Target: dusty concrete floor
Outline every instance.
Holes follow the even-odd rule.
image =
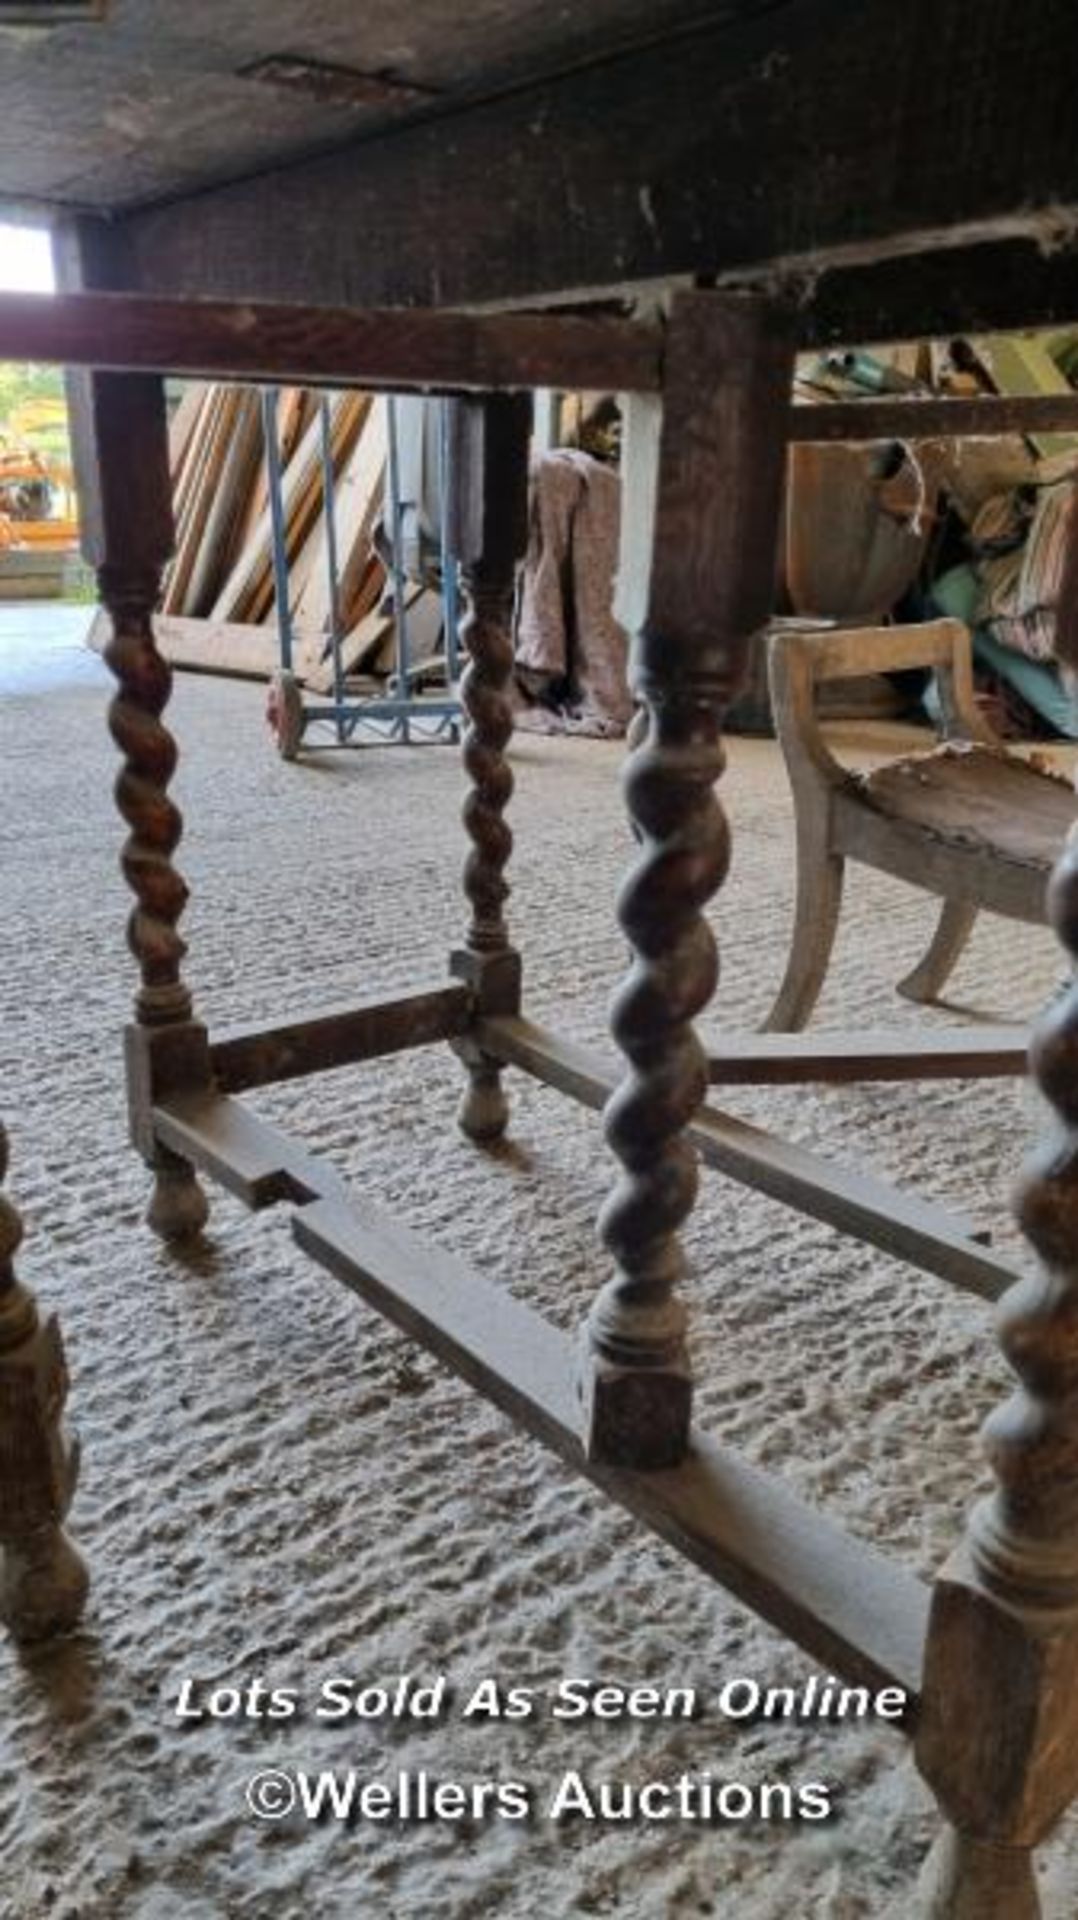
[[[77,1638],[29,1660],[0,1645],[0,1917],[147,1920],[595,1914],[837,1920],[904,1911],[934,1820],[898,1737],[880,1726],[734,1725],[711,1709],[716,1687],[734,1674],[797,1685],[811,1663],[585,1487],[297,1254],[281,1216],[251,1217],[219,1195],[203,1255],[185,1267],[139,1225],[146,1176],[124,1144],[119,1035],[131,993],[103,669],[71,651],[9,680],[0,702],[4,888],[0,1085],[12,1137],[11,1191],[27,1220],[23,1274],[63,1314],[86,1464],[72,1525],[95,1573],[92,1606]],[[983,1473],[975,1431],[1006,1385],[981,1305],[709,1175],[689,1236],[701,1420],[863,1535],[927,1573],[948,1550]],[[460,927],[458,770],[450,748],[323,755],[287,768],[272,753],[258,689],[184,677],[170,710],[185,753],[176,790],[189,822],[179,861],[191,884],[189,977],[215,1027],[436,976]],[[459,1069],[448,1053],[429,1052],[261,1095],[261,1109],[300,1131],[359,1187],[568,1327],[586,1307],[598,1269],[592,1222],[611,1175],[596,1120],[514,1075],[512,1146],[482,1157],[451,1126]],[[582,1039],[602,1039],[606,999],[624,961],[608,903],[627,854],[614,746],[528,737],[517,744],[513,921],[526,953],[529,1005]],[[244,1780],[261,1766],[523,1781],[540,1807],[567,1768],[597,1779],[823,1780],[834,1788],[839,1814],[825,1825],[508,1821],[258,1825],[244,1809]],[[1003,1197],[1029,1132],[1029,1109],[1015,1086],[745,1094],[737,1109],[964,1208],[1009,1237]],[[774,746],[734,741],[724,790],[737,827],[734,871],[714,914],[724,977],[709,1028],[759,1018],[779,978],[791,896],[789,808]],[[309,1709],[329,1677],[375,1682],[441,1672],[460,1694],[485,1675],[547,1693],[566,1675],[701,1688],[710,1705],[694,1722],[319,1722]],[[891,986],[929,936],[931,905],[894,884],[856,872],[820,1023],[913,1025]],[[985,921],[955,982],[956,1002],[1000,1019],[1032,1011],[1059,972],[1051,937]],[[243,1685],[256,1678],[296,1690],[308,1709],[289,1721],[177,1723],[180,1684]],[[1078,1831],[1073,1820],[1042,1860],[1049,1914],[1078,1906]],[[15,659],[10,626],[0,629],[0,677]]]

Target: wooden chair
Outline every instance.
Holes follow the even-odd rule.
[[[768,1030],[792,1031],[806,1025],[818,998],[835,941],[846,859],[860,861],[943,897],[938,924],[926,954],[897,987],[907,998],[925,1003],[937,998],[962,953],[980,908],[1026,922],[1044,923],[1046,882],[1078,813],[1078,799],[1068,780],[1037,770],[1004,748],[974,704],[969,630],[957,620],[942,619],[915,626],[821,632],[783,630],[769,637],[769,669],[775,728],[785,756],[795,804],[797,847],[796,919],[784,980],[765,1025]],[[943,740],[935,750],[905,756],[869,773],[846,770],[835,760],[822,737],[816,710],[816,687],[825,680],[920,667],[936,669],[943,713]]]

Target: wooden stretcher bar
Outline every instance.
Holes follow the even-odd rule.
[[[552,386],[625,392],[659,392],[663,375],[662,328],[643,321],[552,312],[479,315],[445,312],[387,310],[369,313],[258,302],[184,301],[122,293],[20,294],[0,293],[0,359],[35,359],[113,371],[167,373],[207,379],[430,391],[509,390]],[[976,437],[1021,432],[1078,431],[1078,392],[1016,396],[870,398],[790,405],[786,433],[789,442]]]
[[[1019,1277],[1011,1264],[975,1241],[973,1226],[954,1214],[874,1178],[863,1171],[834,1166],[819,1155],[719,1110],[704,1106],[689,1127],[689,1135],[707,1167],[990,1301],[998,1298]],[[518,1016],[480,1020],[478,1042],[490,1056],[511,1064],[593,1109],[602,1109],[617,1085],[617,1072],[595,1053]]]
[[[655,325],[613,317],[550,313],[474,316],[465,313],[391,310],[375,312],[257,303],[155,299],[130,293],[0,294],[0,359],[33,359],[124,372],[162,372],[205,379],[428,391],[532,389],[545,386],[657,392],[661,386],[662,331]]]
[[[420,989],[393,1002],[374,998],[345,1008],[329,1009],[268,1027],[257,1024],[231,1030],[213,1042],[209,1051],[215,1080],[223,1091],[232,1092],[324,1071],[452,1037],[466,1031],[472,1019],[472,996],[462,984]]]
[[[695,1431],[684,1462],[659,1474],[629,1472],[590,1461],[581,1445],[575,1343],[500,1286],[362,1204],[325,1199],[296,1210],[292,1224],[296,1241],[384,1317],[408,1334],[626,1509],[634,1512],[681,1553],[822,1662],[856,1685],[899,1685],[909,1694],[911,1731],[920,1683],[931,1590],[906,1570],[847,1535],[765,1473]]]
[[[1003,395],[845,399],[796,405],[792,408],[788,438],[792,442],[868,441],[883,439],[907,440],[992,437],[1014,433],[1074,432],[1078,427],[1078,391],[1055,394]]]
[[[1028,1071],[1029,1030],[1008,1026],[976,1026],[954,1030],[912,1031],[725,1034],[709,1051],[709,1075],[713,1085],[835,1084],[1022,1076]]]
[[[684,1554],[853,1684],[901,1686],[917,1701],[929,1600],[929,1588],[885,1557],[858,1543],[750,1464],[697,1434],[685,1462],[660,1476],[620,1471],[589,1460],[580,1442],[575,1343],[500,1286],[381,1214],[351,1192],[329,1166],[228,1096],[202,1095],[175,1098],[153,1112],[158,1139],[256,1210],[280,1203],[294,1204],[293,1232],[299,1244],[383,1316],[413,1337],[578,1471],[583,1472]]]

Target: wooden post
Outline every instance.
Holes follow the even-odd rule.
[[[935,1920],[1032,1920],[1040,1913],[1031,1849],[1045,1837],[1078,1791],[1078,986],[1072,985],[1035,1028],[1030,1057],[1031,1070],[1059,1118],[1055,1134],[1026,1167],[1016,1198],[1016,1215],[1038,1257],[1039,1272],[1013,1286],[999,1303],[999,1341],[1020,1382],[1014,1395],[987,1421],[983,1435],[996,1478],[995,1492],[972,1511],[966,1541],[936,1580],[915,1754],[950,1824],[925,1867],[921,1911]],[[1070,844],[1056,868],[1048,895],[1050,919],[1073,962],[1078,956],[1078,844]]]
[[[451,545],[460,558],[468,605],[460,636],[468,661],[460,691],[467,719],[462,758],[471,783],[463,808],[464,823],[472,845],[464,867],[463,888],[472,912],[463,948],[452,955],[451,970],[474,990],[479,1014],[510,1014],[520,1011],[521,959],[510,943],[504,908],[510,889],[504,873],[512,848],[512,834],[504,816],[514,787],[506,750],[513,728],[509,690],[513,660],[512,623],[516,568],[526,548],[527,530],[528,451],[531,411],[529,395],[508,394],[454,401],[451,414],[456,482]],[[457,1115],[462,1131],[477,1142],[492,1141],[503,1133],[509,1117],[498,1063],[467,1038],[453,1044],[467,1067],[468,1083]]]
[[[606,1136],[623,1170],[598,1224],[617,1271],[591,1311],[583,1370],[585,1442],[591,1457],[622,1466],[655,1468],[676,1464],[687,1448],[691,1408],[685,1309],[675,1293],[684,1266],[678,1233],[696,1198],[697,1156],[685,1132],[706,1095],[709,1068],[691,1022],[711,998],[717,979],[717,952],[702,909],[725,877],[729,832],[712,789],[723,764],[719,723],[743,676],[750,640],[772,611],[793,344],[787,320],[764,303],[704,292],[675,297],[668,329],[662,400],[634,395],[628,403],[618,612],[633,637],[629,672],[646,719],[626,764],[625,794],[640,853],[618,897],[618,917],[632,950],[631,969],[613,1004],[612,1029],[629,1069],[605,1109]]]
[[[155,1142],[150,1108],[161,1094],[211,1082],[206,1030],[192,1018],[191,997],[180,973],[185,946],[176,928],[187,899],[187,887],[172,863],[183,820],[166,792],[177,762],[176,744],[160,719],[171,690],[171,670],[156,648],[152,619],[173,537],[166,417],[162,382],[153,375],[69,374],[69,397],[78,476],[84,554],[97,573],[100,596],[114,627],[104,656],[119,685],[109,713],[110,730],[125,759],[115,787],[117,804],[131,831],[122,853],[123,873],[137,900],[128,924],[128,943],[141,971],[133,1026],[126,1037],[131,1136],[156,1177],[147,1217],[154,1230],[169,1240],[198,1233],[207,1218],[207,1203],[190,1165]]]
[[[8,1137],[0,1125],[0,1617],[17,1637],[31,1641],[72,1627],[80,1616],[88,1588],[87,1570],[61,1525],[72,1500],[77,1474],[77,1448],[64,1433],[62,1417],[68,1391],[68,1377],[58,1323],[54,1315],[42,1322],[33,1296],[17,1279],[13,1262],[23,1233],[20,1217],[2,1190],[8,1163]]]

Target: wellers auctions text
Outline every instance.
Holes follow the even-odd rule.
[[[587,1822],[656,1824],[674,1821],[711,1823],[825,1821],[833,1814],[832,1788],[821,1782],[721,1780],[709,1772],[631,1781],[592,1778],[572,1769],[543,1790],[519,1779],[453,1779],[404,1770],[392,1777],[364,1775],[355,1769],[284,1772],[276,1768],[259,1771],[247,1784],[248,1809],[259,1821],[276,1821],[295,1815],[315,1823],[333,1820],[348,1824],[395,1821],[401,1824],[546,1820],[555,1824],[577,1819]]]

